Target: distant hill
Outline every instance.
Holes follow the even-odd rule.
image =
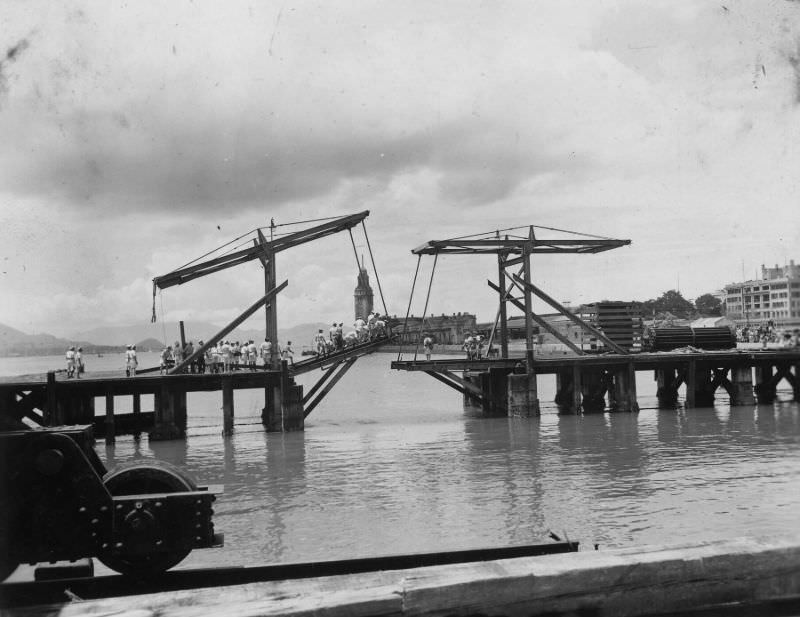
[[[117,350],[114,346],[96,345],[84,339],[75,339],[71,340],[59,338],[53,335],[44,333],[38,334],[27,334],[4,324],[0,324],[0,356],[20,356],[53,355],[64,353],[69,346],[82,346],[86,352],[93,353]]]
[[[137,351],[159,351],[163,349],[164,345],[162,341],[152,338],[148,338],[135,343]]]
[[[180,340],[179,325],[172,323],[163,324],[159,322],[154,324],[148,323],[124,326],[106,326],[76,333],[75,339],[88,340],[107,345],[126,345],[135,343],[138,347],[160,349],[166,343],[171,345]],[[311,345],[314,336],[320,327],[327,334],[329,324],[317,323],[310,323],[279,330],[279,342],[292,341],[294,345]],[[220,330],[220,326],[205,322],[185,322],[184,329],[186,338],[196,344],[199,340],[208,340]],[[236,329],[225,337],[227,340],[238,341],[253,340],[257,342],[262,341],[265,335],[265,329]],[[162,340],[166,331],[166,341]]]
[[[60,338],[50,334],[27,334],[4,324],[0,324],[0,356],[26,356],[63,354],[70,345],[80,346],[88,353],[109,353],[123,351],[128,344],[136,344],[138,350],[160,350],[164,345],[163,337],[165,329],[167,333],[167,343],[171,345],[180,338],[178,326],[169,323],[165,328],[161,323],[156,324],[140,324],[128,326],[104,327],[78,333],[71,339]],[[279,330],[279,342],[284,343],[291,340],[296,349],[302,350],[304,346],[311,347],[314,336],[320,328],[327,334],[329,325],[322,323],[310,323]],[[207,340],[219,331],[220,327],[213,324],[200,322],[185,323],[186,338],[196,343],[200,340]],[[249,329],[236,330],[225,337],[229,340],[236,341],[253,340],[260,343],[264,338],[264,330]]]

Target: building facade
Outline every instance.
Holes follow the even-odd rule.
[[[428,317],[409,316],[407,320],[393,316],[388,320],[393,333],[399,335],[401,344],[415,344],[421,341],[424,336],[431,336],[438,345],[458,345],[463,343],[467,335],[477,332],[476,316],[465,312],[448,315],[444,314],[437,316],[432,314]]]
[[[764,324],[770,321],[777,327],[800,327],[800,265],[796,265],[792,259],[788,266],[769,268],[762,265],[760,279],[725,285],[725,308],[727,317],[735,321],[737,325]]]

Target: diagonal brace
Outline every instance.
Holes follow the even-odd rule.
[[[585,355],[585,352],[577,346],[544,319],[532,312],[530,317],[540,326],[573,351],[579,355]],[[507,300],[524,312],[526,307],[520,300],[507,295]],[[490,287],[499,292],[500,288],[491,281],[487,281]]]
[[[607,346],[618,354],[627,355],[627,351],[609,339],[604,333],[578,317],[571,312],[550,296],[533,284],[526,282],[517,276],[512,274],[512,277],[518,284],[523,286],[523,291],[527,291],[533,293],[566,317],[589,332],[593,334]]]
[[[260,308],[267,303],[288,285],[288,281],[285,281],[271,290],[233,321],[212,337],[203,345],[196,350],[188,357],[170,371],[170,374],[177,374],[199,357],[210,347],[215,344],[242,323]]]
[[[359,357],[351,357],[343,362],[338,371],[324,388],[313,401],[311,401],[304,411],[304,418],[308,416],[313,410],[323,399],[327,394],[344,375],[351,368],[358,358]]]

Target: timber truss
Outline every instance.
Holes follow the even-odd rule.
[[[266,336],[273,344],[269,364],[274,367],[279,364],[277,356],[278,352],[277,296],[288,284],[288,280],[277,285],[276,266],[276,256],[283,251],[344,231],[348,232],[359,272],[361,268],[352,231],[358,224],[362,226],[384,310],[388,314],[364,222],[370,211],[364,211],[341,217],[276,225],[273,220],[269,228],[270,240],[260,228],[232,241],[171,272],[153,279],[153,321],[155,321],[155,298],[157,291],[184,284],[195,279],[258,259],[263,266],[265,295],[168,372],[172,374],[184,373],[193,362],[262,307],[266,314]],[[362,345],[339,352],[334,360],[331,355],[327,361],[302,361],[286,371],[291,376],[317,368],[322,368],[326,371],[320,380],[303,399],[306,415],[311,411],[360,356],[374,352],[380,345],[388,342],[385,338],[374,344]],[[275,234],[276,227],[314,223],[321,220],[325,222],[297,231]],[[254,233],[252,244],[243,249],[238,246],[226,247]],[[251,240],[245,239],[244,244],[250,244]]]
[[[604,343],[609,349],[618,354],[624,354],[628,352],[608,338],[604,333],[571,312],[537,286],[531,282],[531,257],[535,254],[593,254],[629,245],[630,240],[608,238],[553,228],[532,225],[525,227],[513,228],[443,240],[431,240],[411,251],[420,259],[424,255],[434,255],[434,269],[439,255],[496,255],[498,266],[498,283],[488,281],[489,287],[499,294],[499,306],[489,340],[490,351],[499,327],[501,344],[500,360],[508,357],[507,304],[511,304],[521,310],[525,316],[527,361],[533,363],[532,338],[536,326],[548,332],[577,355],[583,355],[584,351],[533,311],[532,298],[537,297],[571,321]],[[537,237],[536,230],[546,230],[566,233],[582,237],[576,238],[546,239]]]

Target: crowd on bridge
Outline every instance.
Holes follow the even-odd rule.
[[[190,359],[185,368],[187,373],[224,373],[243,370],[257,371],[275,368],[276,360],[285,361],[290,365],[294,364],[294,351],[291,340],[284,345],[274,343],[268,337],[258,345],[253,340],[239,341],[221,340],[213,345],[206,347],[201,339],[196,348],[192,340],[183,345],[177,341],[171,346],[166,346],[162,349],[160,357],[160,369],[162,374]],[[350,348],[362,343],[367,343],[388,336],[387,322],[375,311],[365,319],[357,318],[353,325],[353,330],[343,333],[343,322],[332,324],[327,339],[321,328],[314,338],[314,349],[318,355],[325,355]],[[197,355],[196,350],[204,348],[203,353]],[[131,375],[130,362],[127,369]]]
[[[323,330],[319,329],[313,341],[315,353],[319,356],[323,356],[377,340],[388,337],[389,333],[388,322],[382,318],[379,312],[370,312],[366,318],[358,317],[353,324],[353,329],[344,334],[343,322],[333,322],[329,329],[327,339]]]
[[[791,348],[800,347],[800,328],[795,328],[792,330],[779,328],[772,322],[768,322],[764,324],[752,325],[748,325],[736,328],[736,336],[737,342],[748,343],[761,343],[763,347],[772,344],[777,344],[783,347]]]

